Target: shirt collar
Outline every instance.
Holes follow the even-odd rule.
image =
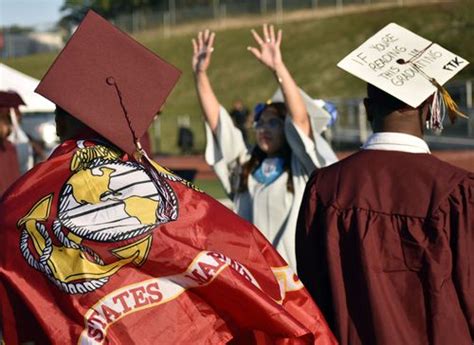
[[[409,134],[393,132],[378,132],[371,135],[366,142],[362,147],[363,150],[377,150],[398,151],[412,153],[420,153],[431,154],[430,150],[426,142],[422,139],[418,137]]]

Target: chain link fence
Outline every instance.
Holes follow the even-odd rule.
[[[474,80],[467,80],[465,81],[454,81],[447,84],[446,88],[459,107],[460,111],[469,116],[469,119],[458,118],[454,124],[451,124],[448,118],[444,119],[444,129],[441,135],[431,134],[428,130],[425,136],[425,139],[433,149],[474,149],[474,120],[473,97],[473,86]],[[333,146],[338,150],[353,149],[361,145],[371,133],[371,129],[367,120],[362,98],[355,98],[351,99],[338,99],[330,100],[336,104],[338,111],[338,119],[332,128],[326,133],[327,139],[331,141]]]
[[[215,0],[209,1],[205,4],[191,4],[185,0],[168,0],[168,5],[166,9],[152,11],[144,9],[135,11],[134,13],[121,15],[111,21],[125,31],[133,33],[154,28],[162,28],[166,35],[171,35],[175,26],[206,20],[215,21],[221,25],[226,27],[226,22],[237,17],[250,16],[276,16],[276,21],[280,23],[287,14],[297,11],[317,11],[325,9],[335,9],[342,12],[345,7],[361,5],[367,6],[382,5],[397,5],[402,6],[406,3],[424,3],[428,1],[412,0],[238,0]]]
[[[157,29],[161,31],[166,38],[172,36],[176,30],[183,26],[204,21],[209,21],[222,27],[232,26],[237,27],[249,20],[272,16],[272,21],[280,23],[288,16],[296,13],[313,14],[325,11],[333,11],[342,12],[347,8],[381,6],[402,6],[406,4],[427,3],[431,0],[219,0],[199,1],[179,0],[169,0],[162,4],[161,9],[140,9],[113,18],[109,20],[124,31],[134,34],[146,30]],[[59,27],[58,23],[41,23],[27,28],[27,32],[18,32],[9,28],[0,28],[0,58],[6,58],[16,57],[45,52],[59,51],[71,34]]]
[[[185,25],[206,21],[217,23],[222,26],[226,26],[231,22],[241,26],[243,21],[250,19],[258,20],[266,16],[271,16],[278,21],[282,21],[287,17],[294,14],[301,15],[310,12],[314,14],[325,11],[335,11],[342,12],[354,7],[389,6],[403,6],[408,4],[425,3],[430,1],[414,0],[238,0],[215,0],[191,4],[186,0],[169,0],[163,6],[163,10],[140,10],[113,18],[112,22],[126,32],[133,33],[153,29],[161,29],[165,36],[172,36],[174,32]],[[448,83],[449,91],[463,112],[470,116],[469,120],[461,119],[451,126],[446,120],[445,129],[442,136],[427,135],[427,140],[431,145],[443,147],[474,148],[474,112],[472,104],[472,80]],[[354,148],[361,144],[371,132],[367,122],[364,107],[360,98],[352,99],[335,99],[331,100],[337,105],[339,114],[338,120],[335,124],[326,134],[336,149]],[[28,40],[22,39],[21,44],[17,45],[15,50],[7,50],[15,46],[12,36],[8,36],[8,32],[4,32],[4,48],[1,53],[2,58],[18,56],[14,54],[23,51],[24,55],[35,53],[40,47],[42,51],[58,51],[62,48],[52,30],[53,25],[47,25],[43,23],[41,27],[48,27],[48,35],[43,35],[39,43],[32,43]],[[160,138],[160,127],[159,122],[155,126],[155,135]],[[159,140],[156,150],[161,151]],[[64,31],[57,34],[65,36]],[[34,32],[41,31],[39,26]],[[35,34],[29,33],[30,37]]]

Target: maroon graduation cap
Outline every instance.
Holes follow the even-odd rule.
[[[108,22],[93,11],[89,11],[84,19],[46,74],[35,91],[59,106],[129,154],[133,154],[136,150],[135,140],[142,137],[150,125],[154,117],[161,108],[179,78],[181,72]]]
[[[25,103],[19,94],[13,91],[0,91],[0,107],[17,108],[21,105],[26,105]]]

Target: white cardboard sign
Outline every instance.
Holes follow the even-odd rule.
[[[445,83],[470,63],[468,61],[420,36],[394,23],[390,23],[339,62],[338,67],[379,88],[413,107],[417,107],[437,90],[431,83],[426,77],[434,78],[441,86]]]

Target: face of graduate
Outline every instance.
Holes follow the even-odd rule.
[[[9,118],[10,118],[10,109],[7,107],[0,107],[0,140],[4,140],[5,139],[10,135],[12,128]]]
[[[9,117],[10,111],[11,110],[7,107],[0,107],[0,116],[2,117],[6,116],[4,117]]]
[[[263,112],[255,126],[256,134],[256,139],[258,147],[265,153],[269,156],[273,156],[277,154],[282,148],[285,142],[284,127],[284,122],[282,118],[277,115],[275,110],[271,109],[268,109]]]
[[[11,126],[8,121],[7,119],[0,115],[0,140],[2,140],[6,139],[9,135],[11,131]]]

